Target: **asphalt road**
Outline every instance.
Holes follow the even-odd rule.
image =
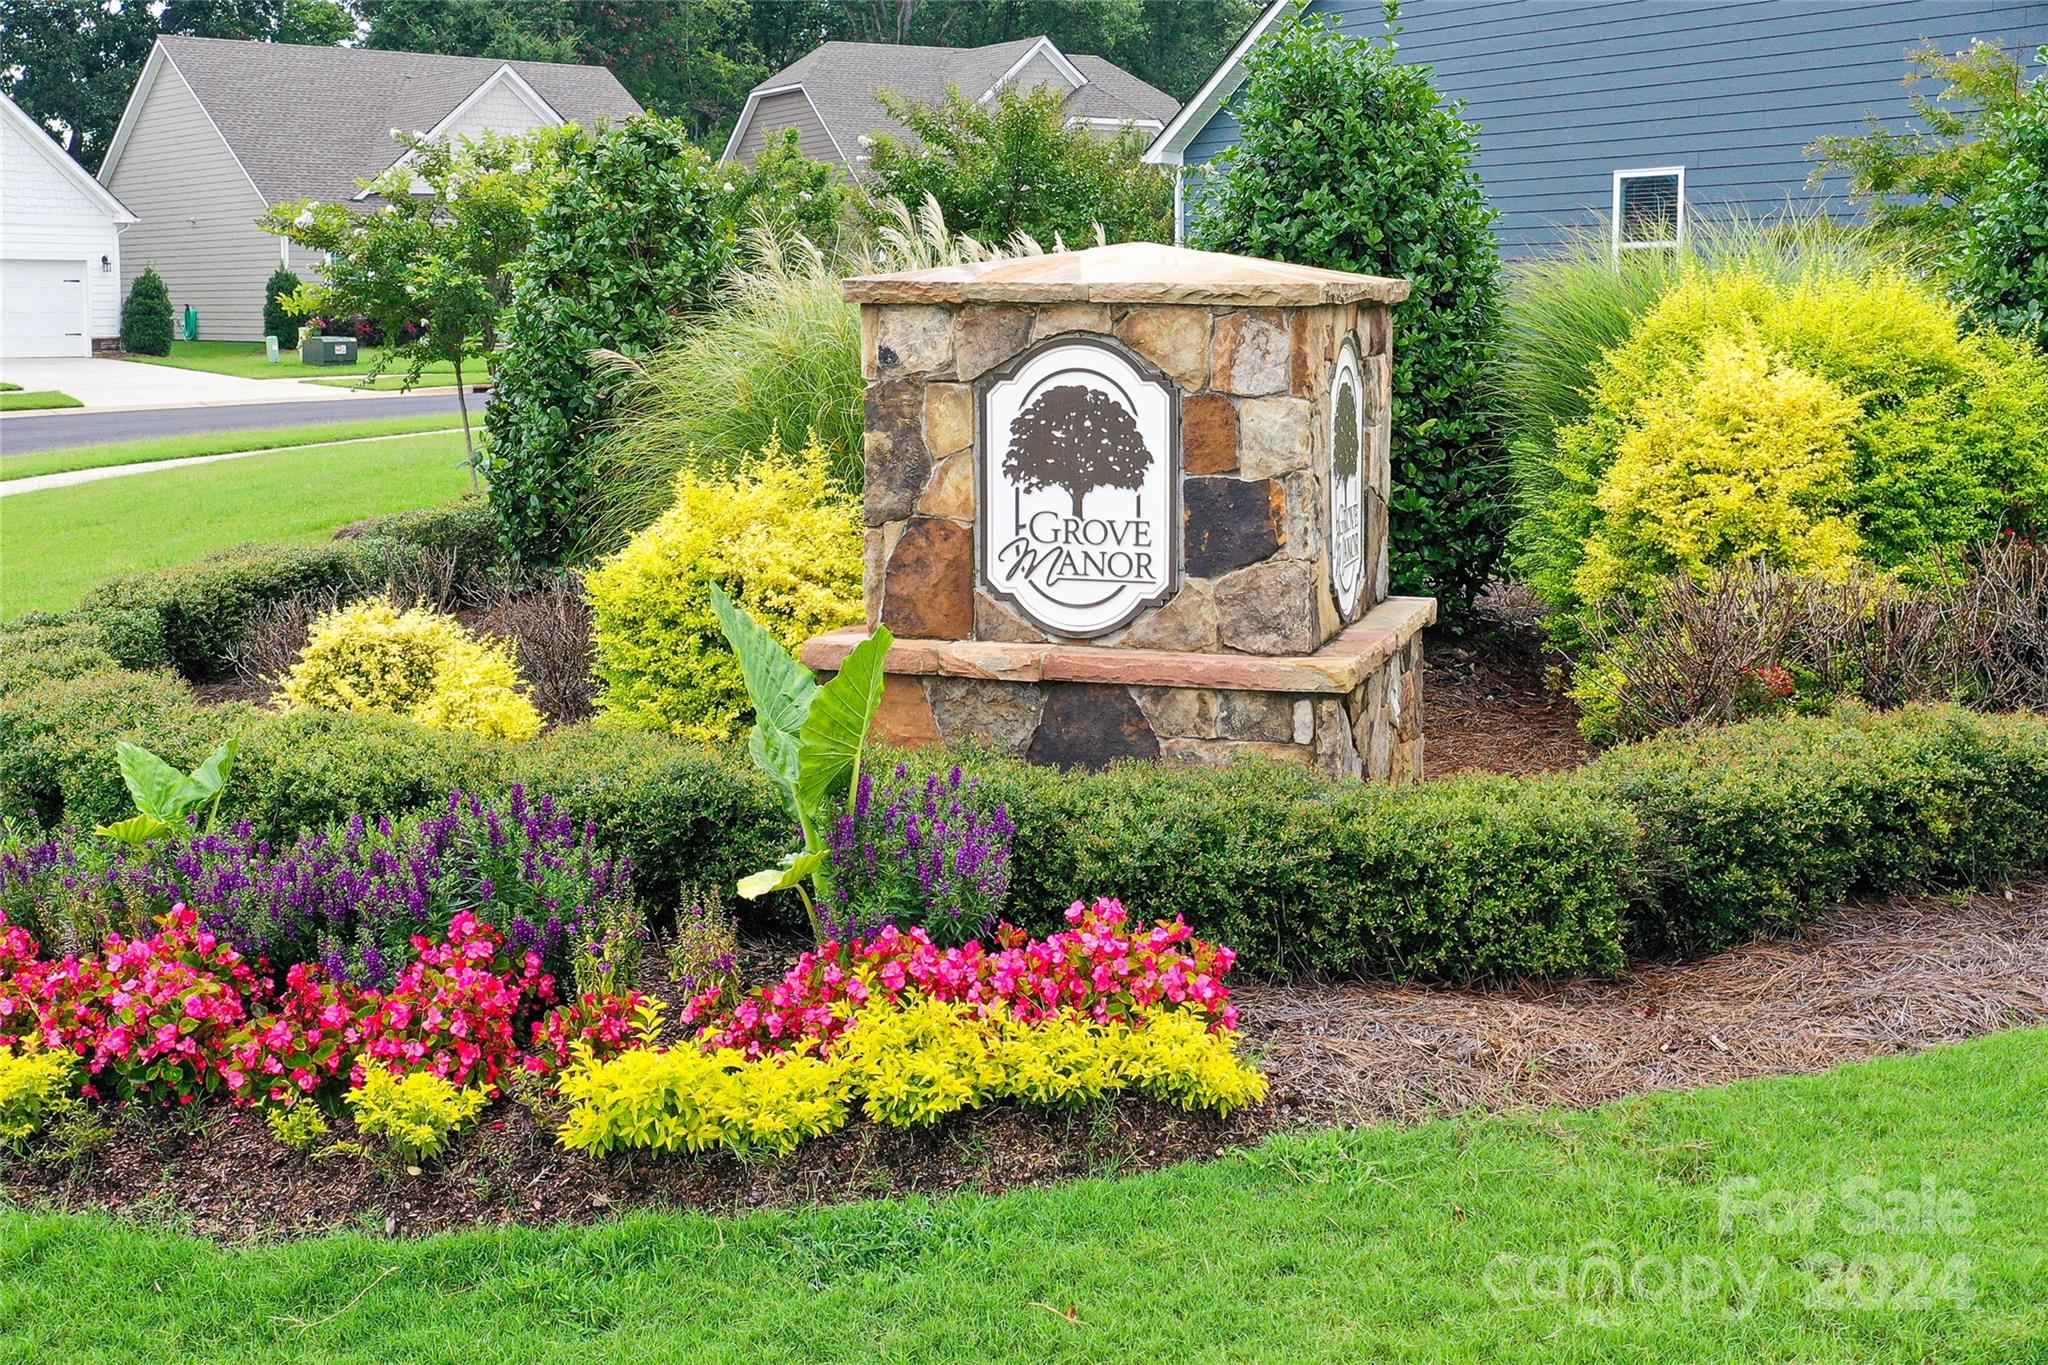
[[[40,416],[16,415],[0,421],[0,456],[206,432],[291,428],[398,417],[459,413],[457,395],[452,394],[369,396],[343,401],[306,401],[100,412],[74,412]],[[470,394],[472,421],[481,418],[485,395]]]

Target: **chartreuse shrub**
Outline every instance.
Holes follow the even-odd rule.
[[[645,116],[605,127],[565,149],[547,201],[535,217],[528,245],[516,264],[481,461],[507,550],[520,565],[542,568],[560,563],[573,543],[591,493],[590,442],[607,417],[618,379],[593,352],[643,356],[676,337],[685,316],[712,303],[722,274],[735,261],[738,233],[725,176],[679,122]]]
[[[75,1082],[76,1059],[67,1052],[37,1049],[27,1050],[0,1049],[0,1143],[18,1143],[26,1140],[57,1118],[73,1103],[72,1094]]]
[[[490,1099],[482,1087],[459,1087],[443,1077],[422,1069],[398,1077],[378,1065],[369,1069],[361,1085],[347,1092],[346,1101],[354,1114],[358,1128],[366,1136],[382,1138],[402,1155],[416,1160],[431,1157],[444,1148],[451,1137],[476,1119]]]
[[[1517,534],[1529,584],[1560,613],[1563,634],[1574,634],[1577,610],[1619,592],[1641,594],[1671,573],[1704,579],[1718,568],[1756,558],[1813,573],[1843,575],[1856,563],[1912,575],[1939,552],[2035,525],[2048,510],[2048,360],[2020,339],[1964,330],[1958,309],[1917,276],[1880,263],[1821,259],[1791,281],[1745,262],[1690,267],[1596,368],[1588,413],[1556,434],[1555,469],[1540,500],[1529,500]]]
[[[1264,1098],[1266,1081],[1235,1054],[1235,1033],[1210,1030],[1198,1014],[1163,1010],[1139,1025],[1067,1015],[1028,1024],[962,1004],[914,999],[863,1008],[827,1058],[803,1051],[754,1057],[734,1048],[635,1049],[603,1062],[586,1057],[559,1078],[560,1093],[571,1105],[559,1135],[564,1146],[598,1156],[617,1150],[780,1152],[844,1126],[854,1109],[889,1127],[918,1127],[1001,1100],[1050,1105],[1073,1104],[1121,1092],[1149,1095],[1188,1108],[1228,1112]]]
[[[463,731],[499,739],[522,740],[538,735],[544,720],[526,697],[509,644],[476,637],[450,615],[425,608],[399,609],[387,598],[374,596],[315,620],[301,656],[281,684],[280,695],[290,706],[342,712],[384,712],[405,715],[432,729]]]
[[[709,590],[717,582],[786,649],[794,650],[813,635],[860,620],[862,595],[862,526],[859,502],[831,478],[829,454],[815,441],[791,454],[773,437],[754,463],[733,472],[700,473],[687,465],[676,477],[673,507],[588,576],[601,712],[616,720],[699,739],[728,740],[742,731],[751,713],[739,661],[721,633]]]
[[[1248,56],[1244,86],[1232,100],[1242,139],[1213,162],[1204,179],[1189,236],[1196,247],[1409,280],[1413,293],[1397,310],[1392,386],[1396,422],[1391,499],[1393,591],[1434,593],[1454,616],[1487,581],[1503,547],[1510,511],[1509,487],[1495,448],[1490,373],[1499,342],[1500,270],[1491,209],[1473,165],[1479,132],[1440,98],[1427,67],[1399,61],[1392,42],[1343,36],[1325,15],[1282,26]]]
[[[173,338],[172,304],[166,284],[151,263],[135,280],[122,307],[120,325],[121,343],[124,351],[140,355],[169,356]]]

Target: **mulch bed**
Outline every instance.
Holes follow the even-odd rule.
[[[1800,1072],[2048,1020],[2048,881],[2000,893],[1844,908],[1794,940],[1754,944],[1698,962],[1640,966],[1616,981],[1484,990],[1302,983],[1241,985],[1247,1048],[1274,1082],[1270,1103],[1225,1121],[1133,1100],[1056,1114],[1003,1105],[913,1133],[861,1122],[779,1161],[633,1156],[595,1162],[564,1153],[529,1108],[508,1102],[418,1176],[385,1159],[305,1156],[279,1146],[256,1117],[213,1110],[126,1120],[72,1163],[18,1163],[4,1175],[6,1197],[25,1204],[102,1209],[167,1220],[228,1242],[349,1227],[413,1235],[466,1226],[590,1221],[636,1205],[724,1211],[971,1189],[990,1192],[1096,1174],[1131,1173],[1216,1154],[1281,1129],[1523,1108],[1589,1105],[1644,1092],[1715,1084],[1753,1075]]]
[[[1594,752],[1579,735],[1577,707],[1552,688],[1545,674],[1551,665],[1530,630],[1495,627],[1470,638],[1443,637],[1434,631],[1424,639],[1423,695],[1425,776],[1432,779],[1470,771],[1528,774],[1570,769],[1584,763]]]

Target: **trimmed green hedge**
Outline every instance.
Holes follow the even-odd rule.
[[[2048,719],[1915,708],[1761,722],[1664,737],[1613,751],[1576,773],[1526,779],[1476,776],[1401,788],[1329,783],[1296,768],[1249,762],[1222,771],[1135,765],[1083,777],[973,753],[959,755],[1016,821],[1011,909],[1018,922],[1043,931],[1080,895],[1117,894],[1144,917],[1176,915],[1238,948],[1247,967],[1450,980],[1612,973],[1630,952],[1701,951],[1792,928],[1852,894],[1984,885],[2048,863]],[[456,788],[499,790],[515,781],[555,794],[633,864],[652,909],[766,866],[795,840],[770,792],[742,755],[650,733],[584,723],[522,745],[424,730],[404,720],[202,706],[175,674],[112,669],[90,626],[39,623],[0,630],[0,816],[87,825],[119,817],[128,804],[110,755],[115,738],[142,741],[175,763],[194,764],[228,732],[243,744],[223,812],[278,840],[364,812],[418,810]]]
[[[412,570],[430,550],[454,554],[457,589],[479,587],[499,562],[495,523],[482,497],[472,495],[447,506],[373,519],[354,537],[308,546],[255,543],[240,545],[171,569],[114,578],[91,590],[76,613],[36,618],[44,622],[84,620],[100,626],[104,646],[128,667],[145,668],[169,664],[191,679],[204,681],[225,675],[252,615],[268,605],[308,593],[332,591],[344,594],[373,590]]]

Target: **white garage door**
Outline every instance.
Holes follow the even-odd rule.
[[[8,260],[0,261],[0,357],[12,358],[89,355],[91,346],[86,330],[86,270],[84,261]]]

